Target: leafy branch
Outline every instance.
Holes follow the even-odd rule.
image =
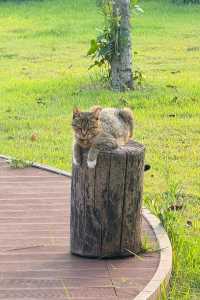
[[[98,29],[99,34],[97,35],[96,39],[92,39],[90,42],[90,47],[87,53],[87,55],[91,57],[94,63],[88,68],[90,69],[96,66],[101,67],[106,67],[110,77],[111,66],[112,60],[114,55],[120,56],[120,33],[121,17],[118,10],[114,14],[114,0],[98,0],[97,4],[100,10],[104,17],[104,25],[103,29]],[[143,11],[138,4],[138,0],[131,0],[130,4],[132,9],[137,13],[142,13]]]

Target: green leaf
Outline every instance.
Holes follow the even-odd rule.
[[[140,13],[144,13],[144,10],[138,5],[134,5],[134,8],[136,12]]]
[[[131,4],[134,6],[140,1],[138,0],[131,0]]]
[[[97,41],[94,39],[92,39],[90,43],[90,48],[87,53],[88,56],[93,54],[97,51],[98,47]]]

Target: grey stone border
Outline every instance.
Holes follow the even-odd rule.
[[[146,286],[133,300],[155,300],[159,299],[162,293],[162,289],[167,287],[169,283],[170,278],[172,269],[172,247],[168,236],[159,219],[154,215],[147,209],[143,207],[142,212],[143,216],[151,227],[157,239],[160,251],[160,259],[158,267],[152,279]],[[71,177],[71,174],[65,171],[59,169],[36,163],[32,163],[32,167],[34,167],[68,177]],[[11,160],[11,157],[0,155],[0,157],[7,160]]]
[[[167,287],[169,283],[170,278],[172,269],[172,247],[168,236],[159,219],[154,215],[147,209],[143,207],[143,213],[142,211],[143,216],[152,228],[154,232],[159,245],[160,253],[160,259],[158,267],[155,274],[151,280],[146,286],[133,300],[155,300],[160,298],[162,294],[162,289]]]
[[[65,176],[70,177],[71,177],[71,174],[63,170],[57,169],[58,168],[49,167],[49,166],[37,163],[32,163],[30,166],[40,169],[48,171],[52,173],[54,173]],[[0,155],[0,158],[4,159],[9,161],[10,160],[13,158],[9,156]]]

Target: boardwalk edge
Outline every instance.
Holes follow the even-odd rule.
[[[167,288],[171,276],[172,266],[172,247],[168,236],[159,219],[154,215],[147,209],[143,208],[142,212],[143,216],[152,228],[154,232],[159,245],[160,253],[160,261],[156,272],[150,282],[146,286],[133,300],[152,300],[161,299],[163,289]]]
[[[33,162],[30,166],[33,167],[44,170],[54,173],[65,176],[70,177],[71,177],[71,174],[63,170],[57,169],[59,168],[49,167],[49,166],[38,163]],[[0,155],[0,158],[4,159],[9,161],[10,159],[11,161],[12,157],[3,155]]]

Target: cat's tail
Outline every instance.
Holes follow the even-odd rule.
[[[127,108],[123,108],[125,109],[120,109],[119,111],[119,115],[125,123],[126,125],[127,123],[130,129],[130,132],[129,137],[131,138],[133,134],[133,129],[134,125],[133,116],[131,109]]]

